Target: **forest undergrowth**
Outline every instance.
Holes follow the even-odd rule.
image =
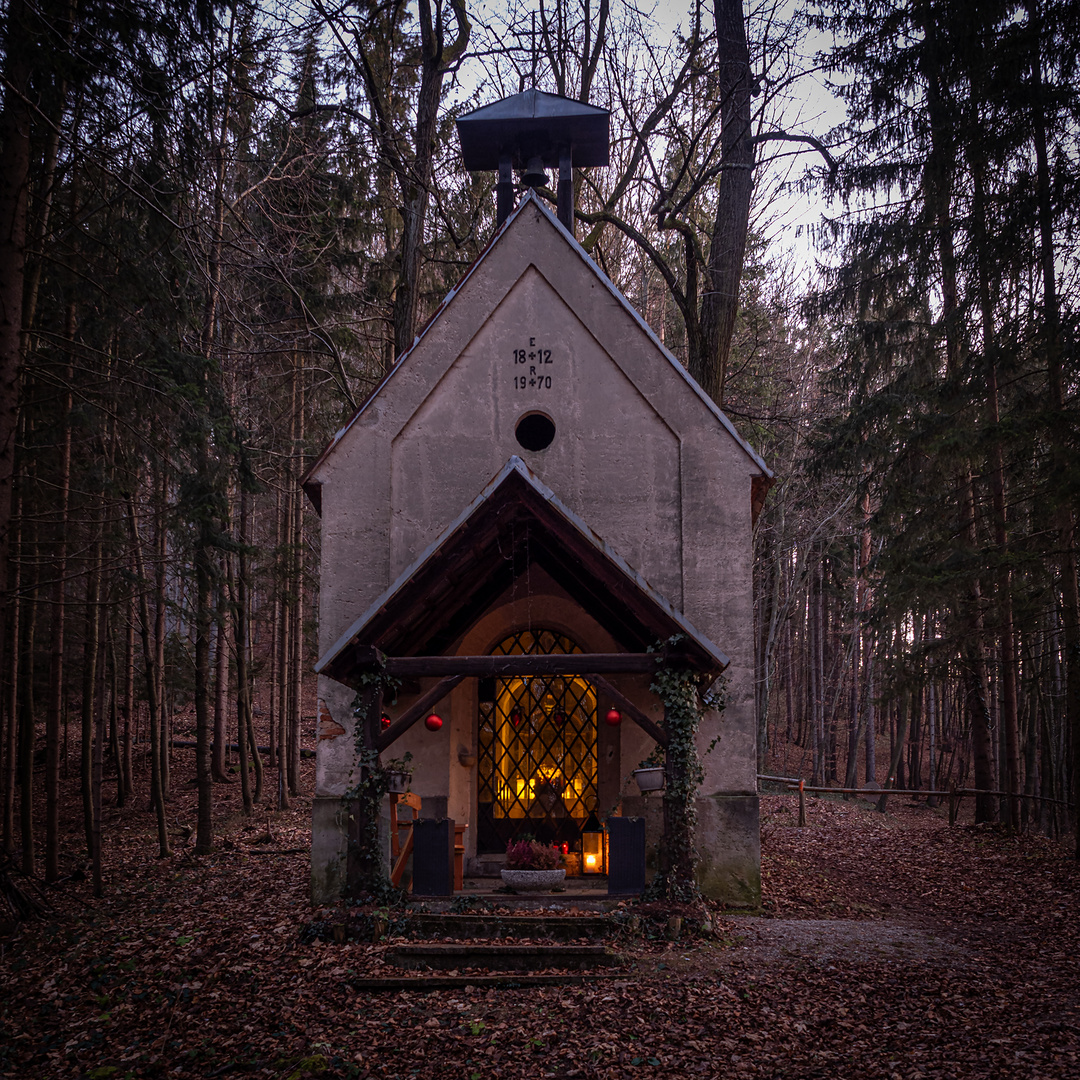
[[[1080,1074],[1080,1012],[1075,971],[1080,873],[1066,846],[1036,836],[1010,837],[995,827],[948,825],[947,812],[895,799],[887,815],[853,802],[811,798],[807,828],[798,829],[795,796],[766,794],[762,801],[763,908],[756,914],[715,911],[712,937],[626,937],[613,942],[624,962],[613,976],[586,986],[369,993],[351,987],[357,977],[381,974],[388,942],[324,942],[305,930],[314,919],[339,918],[343,912],[312,911],[307,898],[309,840],[310,798],[300,797],[292,810],[239,817],[238,785],[219,785],[215,854],[197,858],[184,834],[195,813],[189,756],[178,754],[171,805],[177,850],[171,859],[157,860],[153,820],[142,799],[118,812],[105,832],[106,898],[93,900],[88,879],[70,881],[44,892],[54,911],[4,939],[0,976],[0,1075],[13,1078],[250,1077],[456,1078],[706,1076],[872,1078],[1068,1078]],[[312,766],[305,760],[304,780],[310,792]]]

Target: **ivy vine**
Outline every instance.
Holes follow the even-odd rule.
[[[705,707],[723,712],[726,701],[723,683],[707,694],[702,694],[698,673],[665,660],[655,672],[650,688],[660,699],[664,707],[663,726],[668,735],[664,799],[664,835],[661,850],[662,864],[648,891],[649,898],[662,898],[679,902],[692,902],[701,899],[695,873],[697,856],[695,842],[696,809],[695,800],[704,778],[704,770],[697,750],[696,739]],[[649,651],[664,651],[679,644],[683,635],[676,635],[653,647]],[[709,746],[710,751],[719,739],[718,735]]]
[[[368,692],[373,688],[381,688],[384,698],[396,703],[401,681],[379,669],[361,673],[359,680],[360,688],[352,702],[354,719],[354,783],[343,792],[342,798],[356,823],[356,828],[350,831],[350,860],[359,871],[349,883],[354,899],[368,897],[383,904],[399,902],[405,894],[392,886],[384,873],[381,847],[379,841],[379,818],[383,800],[389,793],[390,771],[380,763],[378,750],[365,742],[365,715],[368,704]]]

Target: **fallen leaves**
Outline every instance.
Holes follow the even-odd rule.
[[[1011,838],[991,830],[949,826],[933,812],[903,807],[887,816],[853,805],[810,799],[810,824],[800,831],[779,807],[785,796],[763,798],[763,875],[769,920],[714,915],[721,941],[652,942],[623,935],[618,944],[628,967],[615,984],[372,994],[351,989],[350,980],[389,971],[385,955],[398,938],[391,915],[380,943],[323,941],[300,932],[314,917],[306,901],[307,875],[302,858],[252,860],[240,844],[199,860],[185,854],[163,862],[152,858],[152,823],[109,834],[109,897],[96,907],[77,883],[50,893],[59,910],[51,921],[28,924],[3,954],[0,1014],[0,1074],[15,1077],[191,1077],[231,1076],[474,1079],[548,1076],[600,1080],[661,1076],[815,1077],[1068,1078],[1080,1074],[1080,1023],[1073,961],[1079,947],[1078,868],[1062,847],[1036,837]],[[278,843],[302,847],[310,808],[303,804],[271,821]]]

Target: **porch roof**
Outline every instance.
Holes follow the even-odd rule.
[[[679,659],[702,672],[720,672],[730,659],[548,489],[515,455],[461,514],[319,660],[315,670],[348,685],[355,685],[358,672],[370,665],[374,650],[393,657],[442,655],[500,595],[516,583],[526,583],[529,566],[540,567],[629,652],[642,653],[657,642],[680,634]]]

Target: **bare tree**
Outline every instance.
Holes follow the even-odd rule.
[[[471,28],[464,0],[417,0],[418,40],[411,43],[416,55],[410,66],[411,76],[417,80],[415,109],[405,109],[403,99],[394,93],[400,73],[394,70],[402,59],[394,53],[405,46],[407,9],[401,4],[370,6],[346,3],[332,8],[319,0],[314,3],[336,38],[363,85],[370,112],[363,116],[381,161],[391,171],[396,187],[395,208],[401,218],[393,306],[394,356],[401,355],[412,343],[418,319],[420,278],[434,160],[439,143],[438,120],[445,76],[456,68],[467,49]]]

